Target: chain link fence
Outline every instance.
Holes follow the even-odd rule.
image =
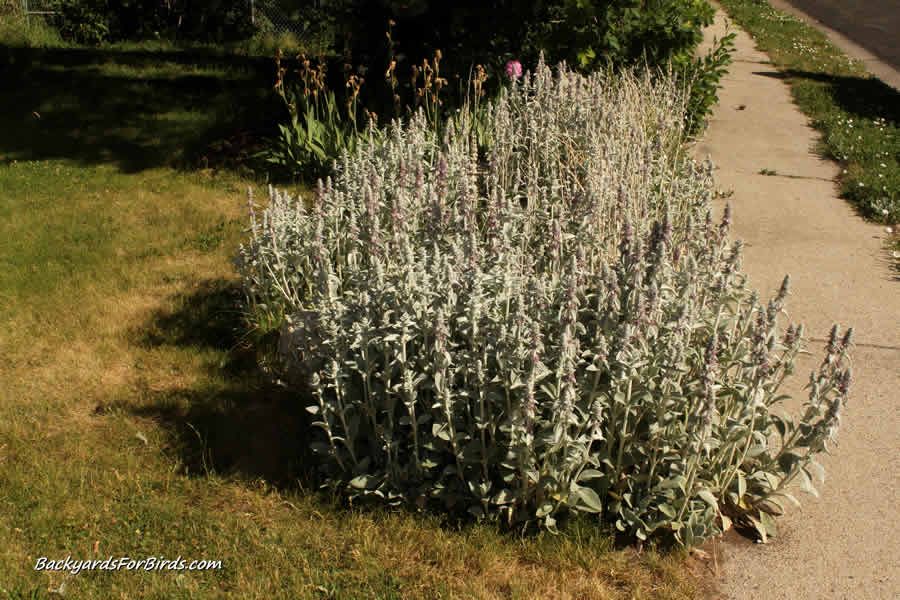
[[[53,20],[57,14],[54,0],[22,0],[22,8],[24,16],[28,20],[35,16],[49,22]]]
[[[304,17],[302,7],[296,6],[296,1],[292,7],[287,3],[277,0],[248,0],[251,13],[251,20],[260,32],[277,36],[287,34],[291,35],[298,39],[305,38],[315,23]],[[317,8],[321,8],[324,0],[317,0],[311,4]]]

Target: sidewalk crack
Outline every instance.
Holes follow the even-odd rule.
[[[829,178],[813,176],[794,175],[790,174],[774,173],[761,173],[757,172],[756,174],[764,175],[770,177],[780,177],[794,179],[809,180],[813,180],[829,182],[836,182],[835,178]]]

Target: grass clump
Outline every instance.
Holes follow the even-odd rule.
[[[722,0],[722,4],[734,21],[751,34],[759,46],[785,75],[797,104],[810,118],[813,126],[823,133],[817,150],[842,165],[840,178],[841,195],[852,203],[863,216],[875,222],[891,225],[900,222],[900,92],[868,74],[860,62],[849,58],[827,40],[824,34],[797,18],[778,11],[766,1]]]
[[[851,380],[846,361],[852,335],[832,331],[826,360],[812,377],[805,412],[798,421],[782,413],[779,388],[801,348],[803,328],[778,322],[790,280],[764,306],[739,272],[740,243],[728,241],[729,212],[719,226],[711,221],[712,165],[696,166],[681,154],[682,115],[690,94],[671,78],[601,73],[585,78],[560,66],[555,76],[542,62],[487,110],[487,131],[493,142],[482,159],[468,109],[446,127],[443,139],[434,136],[422,111],[344,158],[334,181],[320,182],[311,206],[273,190],[262,217],[251,216],[252,240],[237,257],[251,309],[285,320],[279,344],[285,379],[304,391],[319,434],[310,441],[325,483],[357,499],[449,512],[526,529],[535,524],[553,531],[576,512],[597,515],[633,540],[659,537],[689,546],[725,529],[735,518],[767,539],[794,480],[810,492],[822,469],[814,460],[835,434]]]

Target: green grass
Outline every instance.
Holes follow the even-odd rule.
[[[706,584],[694,560],[683,554],[617,549],[605,531],[579,522],[565,535],[522,539],[486,526],[450,527],[434,516],[351,508],[315,492],[305,441],[305,402],[270,384],[259,368],[267,336],[243,328],[231,258],[243,235],[247,186],[260,186],[243,168],[236,132],[263,125],[271,64],[207,49],[135,44],[89,49],[51,43],[0,45],[0,157],[0,453],[0,600],[53,597],[51,589],[73,598],[694,598]],[[76,575],[34,570],[38,558],[65,560],[151,557],[222,560],[222,569],[203,571],[84,571]]]
[[[730,17],[753,37],[760,50],[767,53],[790,85],[796,103],[810,118],[813,126],[822,132],[822,139],[817,150],[842,165],[840,180],[841,194],[867,219],[895,228],[900,221],[900,92],[868,74],[860,63],[851,59],[830,43],[822,33],[798,19],[774,9],[764,0],[719,0]],[[893,252],[900,252],[900,239],[895,234],[891,242]]]
[[[127,173],[162,166],[204,166],[221,159],[240,159],[250,153],[241,143],[264,129],[275,113],[268,93],[271,66],[268,58],[220,56],[199,50],[157,52],[146,50],[0,47],[0,64],[7,87],[0,102],[5,112],[6,142],[0,150],[0,164],[29,160],[68,159],[83,165],[114,164]]]

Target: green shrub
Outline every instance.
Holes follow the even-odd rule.
[[[391,20],[411,65],[440,49],[444,54],[450,71],[462,73],[477,62],[486,65],[491,73],[499,75],[507,60],[518,59],[533,64],[542,52],[552,64],[564,60],[575,68],[587,72],[612,64],[616,66],[632,66],[646,61],[652,67],[661,66],[680,56],[689,57],[702,39],[702,28],[712,23],[714,10],[706,0],[555,0],[544,2],[516,0],[493,0],[462,6],[450,3],[336,0],[325,7],[334,17],[337,28],[338,44],[345,43],[355,62],[376,65],[386,64],[380,28]]]
[[[702,29],[712,23],[714,10],[706,0],[564,0],[551,3],[554,18],[546,20],[539,37],[553,59],[564,59],[582,69],[589,70],[610,62],[616,65],[634,65],[645,61],[652,66],[660,66],[680,56],[690,56],[702,39]]]
[[[727,67],[731,62],[731,54],[734,50],[734,41],[736,34],[732,32],[727,34],[720,40],[714,40],[714,48],[704,56],[693,58],[683,58],[676,62],[681,78],[690,86],[691,94],[685,115],[685,128],[688,135],[696,135],[705,127],[714,107],[718,100],[717,90],[721,89],[720,80],[727,72]]]
[[[717,97],[718,83],[730,60],[734,35],[725,36],[706,57],[694,57],[704,28],[712,23],[714,10],[706,0],[556,0],[538,3],[518,0],[492,0],[462,7],[452,3],[334,0],[321,10],[335,30],[335,52],[342,52],[344,62],[367,66],[374,71],[389,70],[403,82],[407,73],[416,68],[421,73],[423,63],[441,52],[445,77],[451,88],[463,85],[476,64],[485,66],[487,77],[481,84],[489,97],[496,97],[507,80],[502,69],[511,60],[534,64],[542,53],[551,64],[563,61],[585,75],[597,69],[645,66],[652,71],[673,63],[694,92],[686,114],[687,136],[700,132]],[[413,105],[416,85],[392,85],[388,91],[377,75],[364,92],[362,104],[379,115],[398,114],[390,109],[398,94],[402,104]],[[443,108],[446,115],[462,104],[451,99]],[[388,44],[384,43],[383,27],[389,27]]]
[[[59,14],[60,22],[58,29],[61,36],[67,41],[89,45],[96,45],[109,41],[110,33],[105,0],[55,0],[55,11]]]
[[[214,42],[248,39],[255,31],[250,21],[250,12],[247,0],[208,0],[204,2],[190,2],[186,0],[172,0],[165,2],[154,0],[121,0],[114,2],[106,1],[111,27],[115,40],[138,40],[162,38]]]
[[[281,66],[282,53],[279,48],[277,63],[278,79],[275,88],[284,104],[289,121],[278,125],[278,136],[268,141],[266,149],[255,156],[274,166],[280,174],[294,180],[313,182],[328,175],[334,162],[346,152],[352,152],[356,147],[357,141],[368,134],[357,125],[357,100],[362,78],[352,74],[347,82],[348,92],[346,104],[340,106],[333,91],[325,85],[326,64],[320,60],[315,66],[303,55],[298,80],[285,79],[286,68]]]
[[[555,78],[542,62],[487,111],[492,141],[486,160],[479,160],[468,111],[463,111],[439,142],[420,111],[407,126],[397,121],[380,144],[364,144],[342,160],[336,178],[320,182],[311,206],[273,190],[261,220],[252,211],[252,238],[237,258],[249,303],[286,317],[279,345],[284,379],[306,398],[320,435],[312,440],[326,483],[354,497],[465,514],[517,527],[537,523],[552,530],[570,512],[595,513],[635,539],[661,535],[691,546],[738,519],[767,536],[774,532],[773,518],[794,480],[808,490],[821,469],[813,460],[835,433],[851,379],[845,361],[851,339],[833,330],[823,366],[812,375],[806,411],[797,423],[781,411],[779,389],[801,348],[802,328],[778,323],[789,282],[763,307],[739,271],[740,244],[727,241],[728,210],[721,225],[714,225],[708,209],[713,187],[711,164],[695,165],[680,153],[686,93],[673,78],[603,72],[584,78],[561,67]]]
[[[244,0],[217,0],[201,3],[191,3],[184,0],[174,0],[170,2],[158,2],[154,0],[125,0],[117,2],[106,0],[55,0],[55,9],[60,15],[59,31],[64,39],[78,43],[94,45],[108,41],[161,39],[159,38],[218,42],[250,38],[253,33],[249,10]]]
[[[645,65],[652,69],[674,64],[682,77],[690,86],[692,93],[685,119],[687,134],[692,135],[700,132],[717,99],[718,82],[724,74],[729,63],[735,35],[731,33],[716,43],[714,49],[703,57],[695,57],[694,53],[703,36],[703,28],[712,24],[715,11],[706,0],[566,0],[551,8],[551,16],[533,28],[533,38],[544,48],[551,60],[564,60],[586,73],[602,65],[626,66]]]

